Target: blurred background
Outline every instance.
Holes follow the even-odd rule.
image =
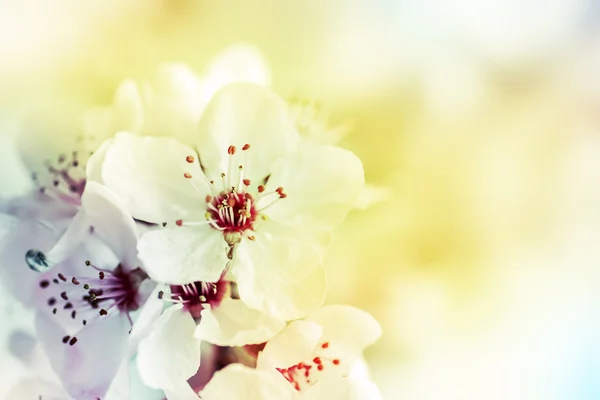
[[[600,2],[583,0],[341,0],[284,2],[257,0],[250,2],[191,0],[0,0],[0,194],[5,197],[21,193],[30,185],[13,145],[19,118],[29,109],[50,104],[110,105],[117,85],[126,77],[147,79],[161,61],[183,61],[199,72],[210,58],[230,43],[249,42],[259,48],[270,65],[273,88],[285,98],[295,96],[319,101],[330,113],[330,122],[351,124],[354,130],[340,142],[363,159],[368,182],[379,187],[386,196],[363,210],[355,210],[339,228],[327,260],[330,288],[328,303],[349,303],[369,311],[383,324],[383,338],[366,352],[373,378],[386,400],[600,399]],[[14,327],[27,327],[26,312],[1,295],[3,344],[19,339],[8,334]],[[0,358],[0,394],[21,370],[9,354]]]

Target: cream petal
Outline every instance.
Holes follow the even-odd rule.
[[[302,397],[303,400],[381,400],[382,398],[377,386],[368,380],[362,379],[338,377],[327,377],[329,378],[319,380],[304,393]]]
[[[340,223],[355,204],[363,189],[364,183],[364,173],[361,161],[351,152],[340,148],[329,146],[306,146],[301,150],[292,155],[278,159],[272,167],[272,172],[268,182],[268,188],[275,188],[282,187],[287,198],[277,200],[265,213],[272,219],[289,225],[315,229],[333,227]]]
[[[154,324],[158,319],[162,313],[164,302],[159,297],[159,293],[162,288],[161,285],[157,285],[152,292],[144,304],[140,309],[132,328],[129,337],[129,346],[132,351],[135,351],[141,340],[146,336],[152,332],[152,328]]]
[[[216,181],[220,179],[220,173],[230,174],[228,170],[230,162],[234,169],[237,177],[237,165],[244,165],[244,177],[258,184],[270,173],[270,166],[279,157],[296,148],[299,138],[290,122],[286,118],[286,105],[281,99],[267,89],[251,83],[234,83],[224,87],[216,93],[208,105],[198,125],[197,149],[199,149],[202,162],[208,177]],[[238,152],[232,157],[228,155],[228,146],[235,146]],[[243,146],[247,144],[251,145],[247,151],[242,151]]]
[[[279,319],[290,320],[303,317],[321,305],[325,297],[326,285],[325,271],[321,263],[321,257],[319,253],[310,243],[290,237],[270,235],[259,230],[254,241],[244,240],[240,243],[234,262],[232,272],[236,279],[240,297],[249,307],[261,310]]]
[[[196,281],[217,282],[227,263],[227,246],[220,231],[214,229],[208,225],[200,225],[192,227],[178,227],[156,230],[145,233],[138,242],[139,257],[143,262],[147,273],[154,280],[161,283],[174,284],[185,284]]]
[[[142,340],[139,345],[137,359],[137,365],[140,376],[147,386],[154,388],[177,390],[188,379],[196,373],[200,363],[200,341],[193,336],[196,325],[190,314],[183,311],[181,305],[175,305],[165,310],[156,322],[151,333]]]
[[[381,335],[381,328],[379,324],[371,315],[366,312],[351,306],[345,305],[329,305],[321,308],[312,313],[306,320],[318,324],[323,327],[323,333],[322,340],[331,342],[356,355],[358,355],[367,347],[376,341]]]
[[[206,67],[203,74],[202,89],[202,96],[207,103],[219,89],[228,84],[238,82],[245,82],[254,83],[263,86],[268,86],[270,83],[270,72],[265,60],[259,50],[255,47],[249,44],[241,43],[237,43],[229,46],[216,55]]]
[[[265,342],[273,337],[285,326],[285,322],[271,317],[257,310],[250,309],[243,301],[229,298],[224,298],[217,308],[212,309],[208,308],[202,311],[202,318],[196,330],[195,334],[197,338],[210,343],[222,346],[242,346],[250,344],[257,344]]]
[[[104,141],[100,147],[93,154],[88,161],[86,168],[86,176],[87,180],[86,185],[92,182],[97,182],[103,184],[102,173],[102,168],[107,152],[114,143],[114,139],[111,138]]]
[[[170,138],[158,137],[141,137],[126,133],[119,133],[106,153],[102,171],[102,177],[106,185],[124,204],[134,218],[148,222],[161,223],[166,221],[170,222],[180,219],[198,220],[203,219],[206,209],[203,205],[209,189],[201,170],[194,150]],[[190,156],[195,159],[192,163],[185,160]],[[188,180],[185,176],[192,176]]]
[[[122,82],[115,93],[114,104],[114,120],[112,126],[113,134],[119,131],[123,131],[138,132],[143,123],[144,117],[144,108],[139,87],[133,80],[128,79]]]
[[[301,320],[291,322],[275,337],[268,341],[264,349],[259,355],[257,363],[260,368],[287,368],[300,362],[312,359],[312,355],[322,336],[322,327],[315,323]]]
[[[232,364],[215,373],[212,379],[200,393],[202,400],[292,400],[297,399],[297,395],[291,385],[278,373],[274,371],[253,369],[239,364]]]

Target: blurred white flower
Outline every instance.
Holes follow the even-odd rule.
[[[144,82],[139,84],[130,79],[124,81],[116,91],[113,107],[91,110],[87,115],[87,131],[106,136],[107,130],[111,135],[122,130],[146,136],[169,136],[187,144],[193,143],[196,125],[206,105],[212,97],[221,87],[234,82],[249,82],[265,86],[271,84],[268,67],[259,51],[250,44],[233,44],[223,50],[207,65],[202,74],[198,75],[183,63],[166,63],[158,66],[154,82]]]
[[[242,300],[249,306],[285,320],[301,317],[321,304],[325,289],[324,272],[321,264],[323,244],[329,241],[330,229],[342,221],[362,190],[364,179],[361,161],[351,152],[330,146],[301,145],[298,134],[287,117],[287,107],[283,101],[266,89],[252,84],[232,84],[223,89],[213,98],[201,120],[194,150],[169,138],[143,138],[129,134],[119,134],[93,165],[101,165],[101,180],[123,200],[135,219],[162,224],[168,228],[145,233],[140,240],[138,248],[150,276],[160,283],[182,284],[198,281],[214,282],[219,279],[228,260]]]

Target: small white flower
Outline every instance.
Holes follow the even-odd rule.
[[[353,307],[341,305],[324,306],[317,310],[305,319],[290,322],[280,333],[268,342],[258,357],[257,368],[275,369],[281,373],[295,389],[302,392],[311,390],[317,383],[326,378],[348,377],[356,363],[360,361],[363,350],[377,340],[381,334],[381,329],[378,323],[367,313]]]
[[[214,374],[212,379],[200,393],[200,398],[204,400],[332,400],[380,400],[381,396],[376,386],[367,379],[342,377],[330,377],[322,379],[305,392],[299,392],[295,390],[278,373],[268,370],[254,369],[238,364],[232,364]],[[189,393],[181,393],[168,399],[192,400],[197,397]]]
[[[173,284],[184,284],[197,281],[213,282],[219,279],[228,260],[242,300],[251,307],[286,320],[301,317],[321,304],[325,292],[324,272],[321,264],[323,244],[328,242],[331,228],[338,224],[351,208],[362,189],[364,179],[361,161],[351,152],[336,147],[300,145],[298,134],[289,120],[285,103],[269,91],[259,86],[239,83],[227,86],[214,96],[199,124],[196,151],[169,138],[143,138],[129,134],[119,134],[106,151],[101,173],[102,181],[122,199],[136,219],[165,225],[166,229],[149,232],[142,236],[138,247],[149,274],[156,281]]]

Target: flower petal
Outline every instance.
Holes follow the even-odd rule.
[[[215,373],[211,380],[200,393],[202,400],[291,400],[296,398],[296,394],[290,384],[278,373],[274,371],[253,369],[239,364],[232,364]]]
[[[227,246],[223,238],[223,234],[207,225],[201,225],[192,227],[178,227],[151,231],[144,234],[138,244],[139,255],[145,266],[146,271],[152,279],[160,283],[177,284],[185,284],[197,281],[216,282],[224,269],[227,261]]]
[[[201,314],[201,320],[196,330],[195,334],[197,338],[210,343],[222,346],[243,346],[249,344],[256,344],[263,343],[275,336],[285,326],[285,322],[271,317],[256,310],[250,309],[243,301],[229,298],[224,298],[217,308],[212,309],[208,308],[203,310]]]
[[[230,174],[228,168],[230,164],[237,169],[238,165],[244,165],[244,177],[258,184],[269,174],[271,165],[275,159],[296,147],[299,139],[292,125],[286,118],[286,105],[280,98],[265,88],[249,83],[235,83],[226,86],[216,93],[207,107],[198,125],[197,149],[199,149],[202,162],[208,177],[217,181],[222,173]],[[235,146],[238,150],[231,160],[228,151],[229,146]],[[242,151],[243,146],[247,144],[251,145],[247,151]]]
[[[376,385],[366,379],[362,379],[338,377],[327,377],[329,378],[319,380],[304,393],[303,400],[382,400],[381,395]]]
[[[109,150],[114,143],[114,139],[111,138],[106,140],[93,154],[88,161],[86,168],[86,176],[87,180],[86,185],[90,182],[97,182],[103,184],[102,173],[102,169],[105,159],[107,151]]]
[[[295,154],[280,158],[272,167],[272,173],[268,182],[269,187],[275,188],[282,187],[287,197],[279,200],[268,209],[267,213],[270,218],[289,225],[315,228],[333,227],[340,223],[355,204],[363,189],[364,183],[364,173],[361,161],[350,151],[331,146],[306,146]]]
[[[104,397],[126,353],[126,341],[129,325],[126,319],[116,316],[107,319],[81,330],[77,336],[77,342],[72,345],[64,344],[62,340],[65,333],[55,320],[43,313],[36,313],[36,329],[40,341],[50,360],[53,369],[61,379],[66,391],[75,398],[85,398]]]
[[[25,305],[30,306],[34,305],[36,283],[39,278],[39,273],[30,269],[25,260],[25,255],[28,250],[34,247],[43,252],[49,250],[58,240],[59,234],[51,229],[37,222],[24,221],[5,215],[0,215],[1,226],[6,230],[0,240],[0,281],[6,290]]]
[[[141,137],[125,133],[121,133],[116,136],[114,143],[107,151],[102,171],[102,177],[106,186],[119,197],[134,218],[149,222],[159,223],[181,219],[204,220],[205,207],[201,207],[209,191],[197,161],[190,163],[186,161],[187,156],[195,158],[195,151],[170,138]],[[185,176],[192,176],[188,180]]]
[[[240,297],[248,306],[265,312],[277,318],[284,320],[290,320],[303,317],[321,305],[325,297],[326,285],[325,271],[322,266],[320,254],[311,244],[304,241],[282,236],[272,236],[261,231],[257,231],[255,241],[243,240],[240,244],[234,262],[232,272],[236,279]]]
[[[196,325],[190,314],[182,311],[181,304],[167,308],[156,322],[152,333],[140,342],[137,358],[137,364],[140,376],[145,383],[152,388],[169,389],[176,389],[196,373],[200,362],[200,341],[193,336]]]
[[[243,43],[237,43],[229,46],[216,55],[206,67],[204,70],[202,85],[202,96],[207,103],[219,89],[228,84],[238,82],[245,82],[254,83],[263,86],[268,86],[270,83],[270,72],[266,63],[262,55],[257,48],[251,45]]]
[[[59,385],[40,379],[27,378],[20,381],[7,392],[3,398],[3,400],[16,400],[39,399],[40,397],[44,400],[70,400],[69,396],[64,391]]]
[[[134,220],[121,202],[110,190],[98,183],[94,182],[88,182],[81,199],[83,209],[85,213],[88,224],[93,227],[94,234],[97,234],[112,251],[121,263],[121,265],[129,270],[139,267],[139,261],[137,257],[137,229]]]
[[[130,349],[135,350],[142,339],[146,336],[151,333],[154,324],[160,316],[163,309],[164,302],[158,297],[158,294],[161,289],[160,285],[157,285],[140,310],[136,318],[129,337]]]
[[[379,324],[371,315],[366,312],[351,306],[343,305],[329,305],[321,308],[312,313],[306,320],[318,324],[323,327],[323,335],[322,340],[334,342],[338,346],[343,346],[344,349],[358,355],[367,347],[376,341],[381,335],[381,328]]]
[[[302,361],[312,359],[312,355],[315,348],[319,342],[322,334],[322,329],[318,324],[301,320],[291,322],[276,336],[268,341],[263,351],[259,353],[258,362],[259,367],[282,368],[287,368]]]

